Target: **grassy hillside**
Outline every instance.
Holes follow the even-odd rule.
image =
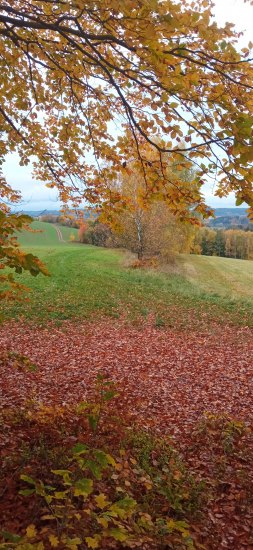
[[[118,318],[123,316],[127,320],[138,322],[151,316],[157,326],[169,325],[182,327],[204,325],[209,321],[228,322],[239,324],[253,325],[253,285],[252,280],[253,262],[216,258],[193,256],[181,256],[173,273],[165,273],[133,269],[124,267],[125,256],[123,252],[76,244],[59,243],[55,228],[49,224],[43,224],[48,226],[44,234],[23,235],[21,240],[26,248],[41,258],[48,267],[52,277],[40,276],[33,278],[27,274],[19,275],[18,280],[31,288],[29,301],[5,307],[3,313],[9,317],[23,317],[43,322],[50,320],[62,320],[72,318],[88,318],[106,315]],[[27,247],[30,239],[38,241],[35,247]],[[38,227],[38,221],[33,226]]]
[[[69,242],[69,238],[71,234],[75,235],[77,239],[77,229],[74,229],[63,226],[56,226],[52,224],[44,222],[36,221],[31,224],[31,229],[38,231],[35,233],[25,231],[20,234],[19,239],[22,246],[26,248],[32,246],[36,247],[45,246],[59,246],[64,244],[59,239],[57,232],[56,227],[58,227],[62,234],[63,238],[66,242]]]
[[[239,260],[225,258],[191,255],[181,255],[178,260],[178,264],[182,273],[193,285],[208,293],[223,297],[229,297],[233,299],[245,298],[251,302],[253,307],[253,261]]]

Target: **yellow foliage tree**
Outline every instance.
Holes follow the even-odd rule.
[[[23,230],[29,230],[32,219],[28,216],[23,214],[17,215],[11,213],[10,210],[9,202],[14,203],[18,202],[20,198],[19,194],[13,191],[0,173],[0,186],[2,190],[2,199],[0,203],[0,281],[1,285],[0,292],[0,299],[6,298],[17,298],[26,287],[16,282],[10,269],[17,273],[22,273],[23,269],[29,271],[31,275],[35,276],[42,272],[45,276],[49,274],[45,266],[33,254],[24,252],[20,249],[17,236]],[[9,272],[5,272],[5,268],[9,268]]]
[[[204,215],[210,215],[201,192],[201,185],[212,176],[218,183],[216,194],[224,197],[231,191],[235,191],[238,205],[244,201],[253,207],[253,151],[252,44],[240,51],[236,45],[238,36],[229,23],[220,29],[212,16],[212,0],[180,0],[124,0],[64,0],[57,2],[46,0],[2,0],[0,7],[0,65],[1,77],[0,100],[0,161],[9,152],[17,151],[24,166],[33,158],[35,175],[50,187],[58,186],[61,201],[72,199],[77,206],[85,199],[109,210],[122,201],[120,195],[112,193],[110,184],[120,172],[129,168],[129,138],[121,131],[127,129],[131,133],[135,158],[143,172],[148,196],[159,192],[168,183],[164,163],[164,155],[169,154],[172,162],[184,170],[193,163],[196,170],[196,186],[178,185],[178,180],[173,180],[166,200],[171,210],[183,217],[189,212],[189,206]],[[156,178],[157,166],[147,159],[145,145],[148,141],[159,160],[159,179]]]
[[[110,213],[109,217],[113,232],[117,237],[116,243],[122,246],[137,254],[139,260],[146,256],[155,256],[159,257],[163,260],[169,261],[173,259],[176,254],[182,252],[190,252],[192,243],[195,235],[193,224],[187,224],[179,220],[171,212],[166,200],[170,188],[164,188],[164,194],[158,199],[156,195],[152,201],[146,202],[146,190],[145,181],[141,172],[132,166],[129,175],[120,176],[114,186],[114,192],[118,192],[124,201],[124,206],[117,212]],[[180,176],[167,167],[166,170],[171,172],[170,178],[176,175],[178,182],[183,183],[179,178]],[[193,215],[189,210],[188,217],[193,221]],[[106,215],[102,215],[101,219],[107,221]],[[197,217],[194,221],[199,224]]]

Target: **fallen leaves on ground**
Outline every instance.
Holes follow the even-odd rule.
[[[49,406],[65,406],[89,399],[93,392],[97,374],[101,371],[117,384],[119,396],[115,402],[115,412],[143,429],[152,430],[161,435],[169,434],[179,447],[190,467],[201,479],[207,479],[208,491],[215,484],[215,496],[211,499],[205,521],[201,523],[202,537],[207,549],[226,548],[235,550],[253,548],[253,496],[249,493],[253,486],[250,468],[251,437],[253,408],[253,330],[247,327],[215,326],[203,333],[179,332],[171,329],[155,328],[151,322],[140,328],[106,320],[99,323],[75,323],[65,322],[60,326],[35,327],[14,322],[0,326],[0,339],[1,405],[2,409],[25,407],[29,400]],[[204,429],[195,435],[207,410],[215,416],[224,415],[244,422],[249,431],[242,438],[242,447],[228,465],[220,464],[216,443],[224,443],[223,438],[209,419],[208,438]],[[0,441],[2,449],[9,445],[10,435],[7,426]],[[36,371],[29,369],[29,365],[36,365]],[[26,363],[23,357],[29,358]]]

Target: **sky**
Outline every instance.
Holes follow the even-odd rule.
[[[58,200],[57,191],[53,189],[48,189],[43,183],[35,181],[32,177],[31,171],[29,167],[20,167],[18,156],[14,154],[7,157],[3,170],[4,174],[8,181],[14,189],[20,190],[22,197],[22,202],[18,209],[39,211],[48,210],[55,210],[59,209],[61,205]],[[248,3],[244,4],[244,0],[214,0],[215,6],[213,11],[218,24],[221,26],[227,21],[234,23],[237,31],[244,31],[244,35],[240,40],[240,47],[247,46],[248,42],[253,40],[253,7]],[[235,200],[232,193],[227,198],[219,199],[214,196],[214,190],[208,184],[202,188],[208,204],[213,207],[235,207]]]

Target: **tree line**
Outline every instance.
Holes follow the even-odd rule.
[[[240,259],[253,260],[253,232],[240,229],[216,230],[204,227],[196,231],[192,252],[196,254],[200,254],[210,256],[216,256]]]
[[[95,220],[91,221],[87,220],[79,226],[78,237],[80,243],[112,248],[117,247],[124,248],[136,254],[139,260],[144,260],[157,258],[161,262],[172,262],[178,253],[186,253],[224,257],[238,259],[253,260],[253,232],[238,229],[220,230],[215,230],[204,227],[193,227],[180,222],[166,212],[166,208],[157,203],[139,222],[139,230],[141,236],[138,232],[138,222],[126,214],[123,218],[124,226],[117,230],[113,230],[107,225]]]

